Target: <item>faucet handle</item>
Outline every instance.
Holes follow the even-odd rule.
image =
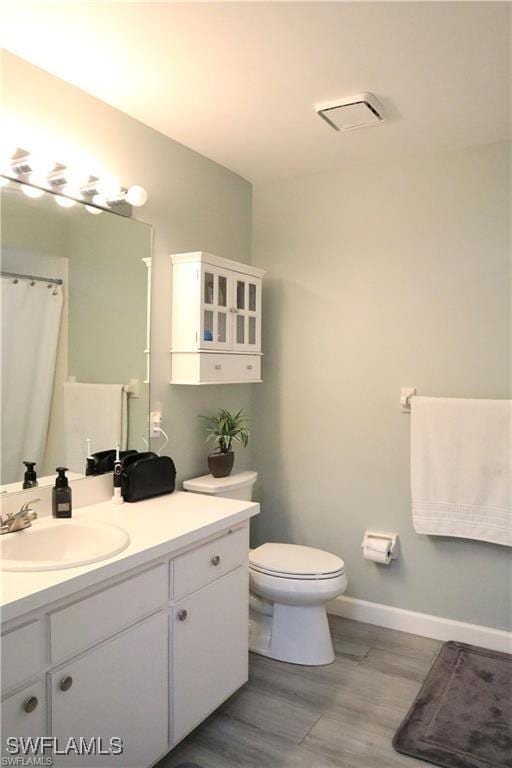
[[[29,501],[22,505],[20,512],[29,512],[33,511],[30,505],[34,504],[40,501],[40,500],[41,499],[37,498]]]

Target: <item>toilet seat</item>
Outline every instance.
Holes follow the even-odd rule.
[[[336,578],[344,574],[344,563],[342,559],[330,553],[314,548],[297,545],[276,543],[268,543],[250,551],[249,562],[250,570],[277,578],[306,581],[311,580],[324,580]]]

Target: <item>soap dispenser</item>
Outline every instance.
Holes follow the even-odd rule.
[[[37,475],[35,470],[36,462],[24,461],[23,464],[25,465],[26,469],[24,476],[23,485],[23,489],[33,488],[38,486]]]
[[[56,470],[58,474],[52,492],[52,513],[54,518],[72,518],[72,491],[65,473],[68,469],[65,467],[58,467]]]

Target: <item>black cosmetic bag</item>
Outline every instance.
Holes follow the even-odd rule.
[[[113,471],[116,455],[116,449],[109,449],[111,450],[100,451],[93,454],[92,455],[93,462],[91,468],[91,474],[96,475],[104,474]],[[124,459],[129,456],[136,455],[139,453],[135,450],[126,450],[120,452],[120,460]]]
[[[126,457],[122,462],[121,483],[121,492],[125,501],[134,502],[166,494],[172,493],[175,489],[176,470],[173,460],[166,456],[159,456],[152,452],[145,452]]]

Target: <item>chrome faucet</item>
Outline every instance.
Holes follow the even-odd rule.
[[[29,506],[39,501],[39,499],[34,499],[24,504],[17,513],[10,513],[5,516],[5,518],[0,517],[0,535],[18,531],[25,529],[31,526],[33,520],[37,519],[37,513]]]

